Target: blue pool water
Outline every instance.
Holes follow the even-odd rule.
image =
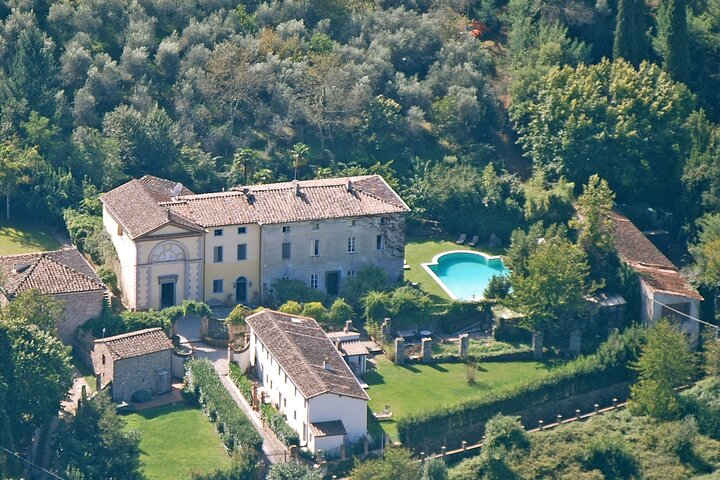
[[[504,265],[501,258],[488,256],[477,252],[448,252],[435,257],[432,263],[423,264],[436,275],[436,280],[446,292],[456,299],[461,300],[467,300],[482,299],[484,291],[492,277],[496,275],[509,275],[509,271]]]

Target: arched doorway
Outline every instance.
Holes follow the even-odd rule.
[[[237,279],[235,283],[235,287],[236,293],[235,299],[236,303],[240,303],[244,304],[247,303],[247,281],[246,277],[242,276]]]

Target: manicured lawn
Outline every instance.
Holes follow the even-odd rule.
[[[448,301],[449,298],[442,288],[427,274],[426,270],[422,267],[422,263],[426,263],[431,262],[434,256],[440,253],[451,250],[474,250],[495,255],[503,254],[503,249],[491,248],[486,245],[479,245],[474,248],[469,247],[465,245],[456,245],[455,239],[443,238],[427,238],[409,237],[405,247],[405,258],[411,269],[405,271],[405,280],[418,283],[423,291],[432,296],[436,300]]]
[[[469,384],[466,379],[466,365],[462,363],[445,363],[426,365],[414,365],[396,366],[382,354],[375,357],[377,369],[367,374],[364,379],[370,387],[368,393],[371,399],[368,406],[375,412],[381,412],[385,406],[389,405],[395,419],[412,412],[428,410],[457,403],[470,398],[481,396],[491,391],[509,387],[546,374],[551,367],[546,364],[538,362],[488,362],[479,364],[474,385]],[[384,430],[393,438],[398,438],[395,422],[379,422]]]
[[[50,232],[46,231],[42,225],[16,222],[13,222],[9,225],[5,223],[0,224],[0,255],[5,255],[25,253],[52,250],[58,248],[59,244]]]
[[[230,459],[212,423],[204,416],[200,410],[183,403],[177,403],[130,414],[124,417],[130,429],[141,431],[141,456],[142,470],[148,480],[170,480],[188,478],[192,472],[208,472],[226,467],[230,464]]]

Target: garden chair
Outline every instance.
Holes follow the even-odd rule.
[[[476,245],[479,239],[479,237],[478,235],[474,235],[472,239],[467,245],[472,247]]]
[[[458,244],[462,244],[465,242],[467,235],[463,233],[460,236],[456,242]]]

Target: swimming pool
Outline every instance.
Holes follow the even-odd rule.
[[[504,265],[500,256],[490,256],[480,252],[458,250],[460,251],[450,251],[439,254],[434,257],[432,262],[422,264],[425,269],[453,300],[478,300],[484,298],[484,292],[491,278],[497,275],[509,275],[509,271]]]

